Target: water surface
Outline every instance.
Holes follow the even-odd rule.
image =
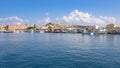
[[[90,36],[92,35],[71,34],[59,34],[49,33],[44,34],[34,33],[32,34],[28,33],[24,33],[22,34],[0,34],[0,68],[120,68],[120,35],[96,35]]]

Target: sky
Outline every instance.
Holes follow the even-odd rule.
[[[118,25],[120,25],[120,17],[119,12],[120,14],[120,7],[119,9],[120,4],[120,0],[0,0],[0,24],[7,24],[20,23],[27,24],[25,23],[32,24],[38,24],[42,25],[51,22],[57,22],[66,24],[83,25],[98,25],[102,26],[110,23],[114,23]]]

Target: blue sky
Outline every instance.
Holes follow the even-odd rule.
[[[113,18],[118,19],[120,18],[119,14],[120,10],[119,5],[120,7],[120,0],[0,0],[0,18],[5,18],[9,17],[16,16],[22,19],[26,19],[29,20],[30,23],[37,23],[38,20],[46,19],[46,17],[48,17],[52,20],[56,20],[54,19],[58,18],[62,19],[63,16],[69,17],[69,14],[75,10],[79,10],[79,12],[88,13],[97,18],[101,17],[99,16],[111,17],[115,17]],[[117,24],[119,24],[119,21],[116,21]]]

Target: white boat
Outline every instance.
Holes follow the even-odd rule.
[[[26,32],[30,33],[34,33],[34,30],[32,29],[30,29]]]
[[[83,34],[88,34],[90,33],[86,31],[88,30],[83,29],[85,30],[82,30],[82,34],[85,35]]]
[[[34,33],[33,29],[32,31],[31,29],[31,33]]]
[[[99,33],[97,32],[90,32],[89,35],[99,35]]]
[[[88,33],[91,35],[92,35],[96,34],[93,32]]]
[[[82,33],[84,35],[99,35],[99,33],[97,32],[89,32],[85,30],[83,30]]]
[[[14,30],[13,34],[14,33],[23,33],[23,30]]]
[[[40,33],[46,33],[42,30],[40,30]]]
[[[2,32],[4,33],[13,33],[13,31],[7,31],[9,30]]]

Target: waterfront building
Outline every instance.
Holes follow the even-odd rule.
[[[29,28],[30,26],[26,24],[25,25],[19,24],[11,24],[6,26],[6,30],[10,31],[19,30],[25,30]]]
[[[41,30],[45,32],[49,32],[48,26],[41,26],[39,30]]]
[[[73,29],[74,27],[78,33],[80,33],[87,29],[90,29],[90,26],[86,26],[78,25],[73,25]]]
[[[110,34],[116,34],[120,29],[120,27],[114,24],[110,24],[106,25],[107,32]]]
[[[109,29],[113,29],[119,27],[117,25],[113,24],[110,24],[106,25],[106,28]]]
[[[6,31],[6,27],[4,26],[0,26],[0,32]]]
[[[47,27],[49,32],[58,32],[56,33],[63,32],[61,31],[65,28],[64,27],[62,24],[58,23],[49,23],[45,25],[47,26],[45,27]]]
[[[107,29],[105,28],[101,28],[99,31],[100,34],[107,34]]]

